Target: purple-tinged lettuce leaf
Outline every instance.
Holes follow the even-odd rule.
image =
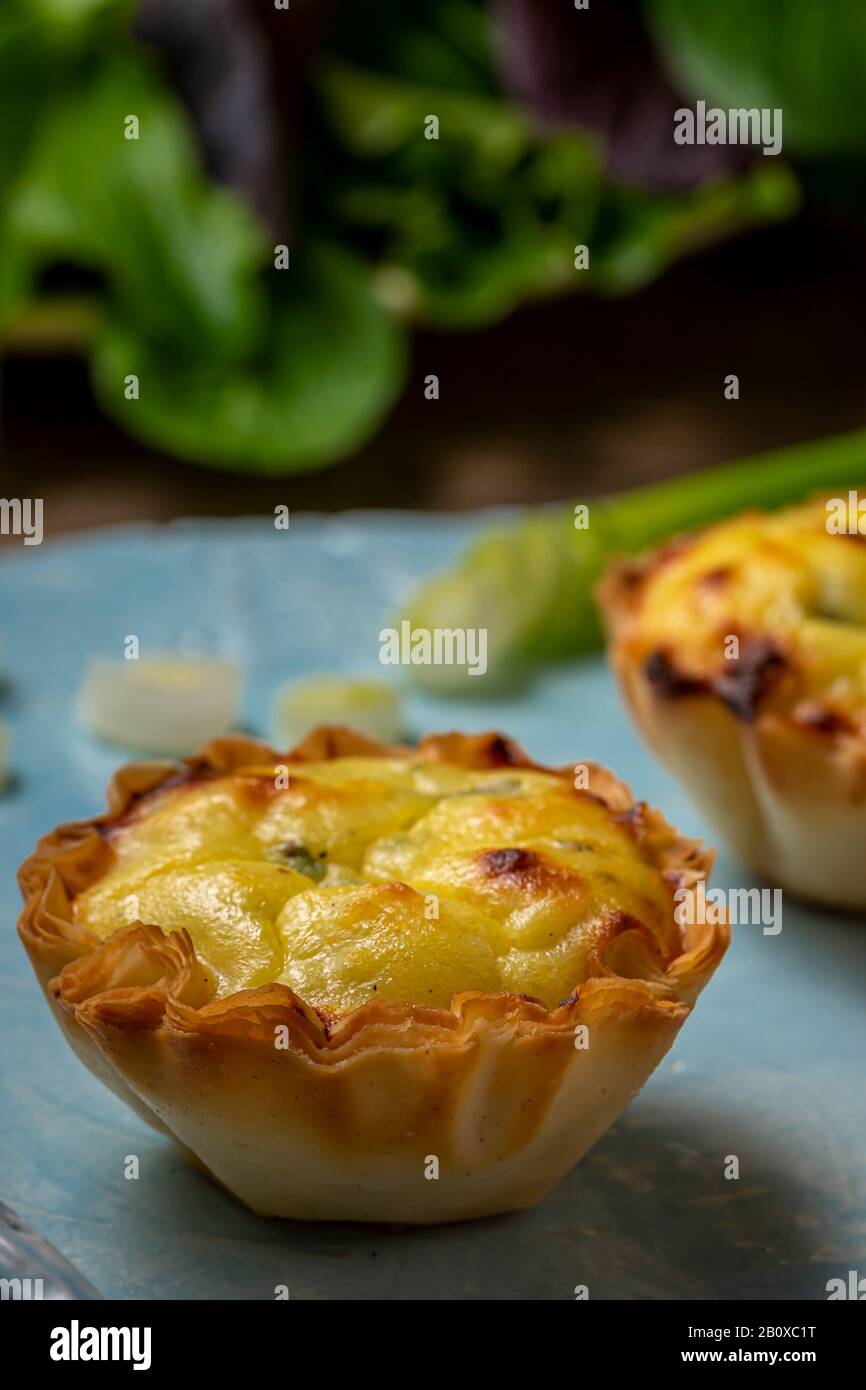
[[[754,151],[729,145],[680,146],[674,142],[674,111],[692,101],[679,91],[660,64],[637,0],[594,0],[587,10],[576,10],[569,0],[493,0],[493,11],[498,27],[497,53],[506,90],[551,125],[578,125],[595,132],[600,139],[608,175],[644,187],[677,190],[742,171],[754,157]]]
[[[168,74],[194,122],[206,171],[212,178],[241,192],[276,234],[282,235],[287,222],[287,160],[284,137],[280,128],[265,36],[248,7],[236,0],[139,0],[134,26],[135,35],[159,53]]]

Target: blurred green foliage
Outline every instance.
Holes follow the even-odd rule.
[[[523,300],[584,287],[615,294],[634,290],[662,271],[680,253],[757,221],[787,213],[796,202],[796,188],[788,168],[768,165],[736,180],[719,181],[674,195],[614,185],[602,172],[599,151],[583,132],[541,131],[531,117],[495,96],[432,86],[365,70],[331,58],[320,66],[319,85],[332,131],[352,159],[332,164],[330,212],[337,220],[369,234],[377,257],[406,271],[412,289],[411,308],[419,319],[443,327],[471,327],[500,318]],[[574,264],[578,245],[591,247],[588,273],[582,279]],[[437,139],[423,138],[425,119],[434,112],[439,123]]]
[[[58,266],[80,268],[98,309],[90,349],[95,389],[105,411],[147,444],[205,463],[274,473],[326,465],[360,445],[385,417],[405,382],[408,329],[412,322],[464,329],[494,321],[527,299],[582,289],[613,295],[635,290],[688,250],[740,229],[788,215],[798,202],[798,181],[786,160],[758,158],[745,174],[675,193],[640,189],[610,180],[591,134],[576,128],[545,128],[503,94],[493,58],[488,6],[479,0],[378,0],[369,6],[338,4],[336,23],[306,79],[290,271],[274,270],[274,238],[236,192],[208,179],[186,111],[158,60],[130,34],[133,0],[0,0],[0,329],[45,292],[46,273]],[[784,104],[786,138],[807,153],[849,152],[866,138],[866,117],[855,96],[866,45],[866,7],[836,0],[833,23],[812,0],[727,0],[722,7],[689,0],[647,0],[646,13],[667,63],[696,94],[740,104]],[[124,378],[139,375],[140,399],[125,400]],[[590,247],[589,269],[575,269],[575,247]],[[124,119],[139,118],[140,139],[124,139]],[[425,121],[437,117],[439,139],[425,139]]]
[[[725,0],[721,3],[699,3],[695,0],[650,0],[648,13],[661,48],[686,89],[696,92],[713,105],[783,109],[785,149],[800,155],[828,155],[866,150],[866,104],[863,100],[863,75],[866,70],[866,6],[862,0]]]

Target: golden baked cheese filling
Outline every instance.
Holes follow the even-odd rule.
[[[802,506],[768,514],[747,514],[668,547],[651,560],[644,569],[639,603],[629,641],[632,652],[642,651],[651,681],[675,694],[708,687],[746,719],[760,710],[788,715],[807,724],[838,723],[861,729],[866,727],[866,537],[857,533],[857,516],[850,516],[850,531],[828,530],[828,500],[819,499]],[[734,658],[725,645],[733,635],[740,647]]]
[[[108,870],[74,900],[75,920],[102,939],[136,919],[169,931],[187,929],[200,960],[213,975],[217,997],[272,982],[284,983],[315,1008],[335,1016],[376,999],[447,1008],[455,994],[469,990],[530,994],[552,1009],[598,969],[599,950],[618,932],[634,927],[644,935],[662,966],[682,951],[673,911],[674,886],[641,841],[640,808],[618,815],[600,797],[574,786],[570,776],[519,767],[477,769],[409,757],[345,756],[290,765],[286,779],[277,764],[206,776],[191,773],[138,799],[124,817],[102,831],[112,853]]]

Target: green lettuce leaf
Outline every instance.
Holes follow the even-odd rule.
[[[866,149],[866,104],[863,100],[863,74],[866,69],[866,6],[862,0],[681,0],[650,0],[647,13],[661,51],[676,76],[697,96],[724,107],[782,108],[784,147],[802,154],[837,154]]]
[[[340,458],[376,427],[403,385],[406,349],[402,332],[374,294],[369,268],[355,257],[325,244],[304,243],[287,270],[275,273],[268,317],[258,350],[242,363],[221,363],[198,352],[165,356],[158,343],[142,337],[136,325],[119,316],[109,319],[96,343],[92,362],[95,390],[105,411],[135,437],[152,446],[172,450],[193,461],[268,474],[323,466]],[[139,398],[128,400],[123,383],[130,373],[139,377]]]
[[[48,110],[36,135],[25,177],[10,206],[10,228],[37,263],[75,262],[105,276],[115,310],[153,345],[224,361],[238,360],[257,341],[265,315],[264,295],[257,273],[266,263],[265,237],[254,217],[233,194],[211,187],[200,171],[194,142],[179,107],[148,63],[134,50],[116,55],[95,73],[86,72]],[[130,115],[139,119],[139,139],[125,139],[125,122]]]
[[[377,257],[407,275],[407,305],[421,321],[444,328],[469,328],[500,319],[525,300],[588,287],[603,293],[624,293],[640,287],[681,255],[746,227],[789,215],[799,201],[796,179],[783,163],[759,164],[745,176],[715,180],[678,193],[655,192],[614,184],[603,176],[597,151],[583,131],[542,129],[531,115],[497,97],[473,91],[443,90],[330,58],[319,65],[318,87],[334,137],[353,157],[350,165],[336,163],[324,182],[335,189],[331,210],[339,224],[353,224],[373,239]],[[575,269],[575,247],[590,247],[589,271]],[[436,114],[439,139],[424,139],[425,119]]]

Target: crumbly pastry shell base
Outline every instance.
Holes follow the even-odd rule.
[[[42,839],[18,872],[25,903],[18,929],[40,983],[67,1040],[90,1071],[259,1215],[305,1219],[431,1223],[486,1216],[536,1204],[610,1126],[663,1057],[729,943],[726,925],[682,927],[682,953],[664,966],[647,931],[635,922],[612,933],[608,956],[570,998],[553,1011],[526,996],[468,991],[455,996],[449,1009],[373,1001],[328,1023],[289,988],[274,983],[213,1001],[189,934],[134,922],[100,942],[74,922],[73,898],[104,872],[111,857],[102,830],[121,819],[135,799],[179,774],[175,763],[134,763],[120,769],[110,785],[106,816],[62,826]],[[431,735],[414,750],[385,747],[342,728],[320,728],[288,755],[243,737],[214,740],[186,765],[188,777],[359,753],[447,761],[471,767],[535,766],[516,745],[495,735]],[[672,882],[687,886],[708,875],[713,856],[674,832],[657,812],[639,817],[642,842]],[[611,774],[590,765],[590,789],[621,815],[633,807],[631,792]]]

